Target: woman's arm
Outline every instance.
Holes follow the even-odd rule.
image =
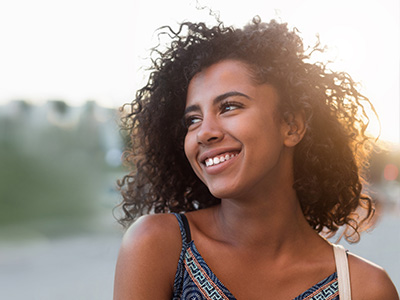
[[[123,239],[118,258],[116,269],[114,287],[114,300],[155,300],[153,299],[166,300],[172,298],[173,286],[175,275],[182,246],[181,236],[178,223],[174,215],[161,214],[159,215],[150,215],[139,218],[127,231]]]

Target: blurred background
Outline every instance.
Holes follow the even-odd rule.
[[[133,99],[136,90],[142,86],[145,80],[149,49],[157,43],[156,28],[167,24],[176,28],[178,22],[185,20],[214,22],[207,10],[200,10],[195,7],[208,6],[219,13],[222,20],[228,25],[243,26],[257,14],[264,20],[275,18],[299,29],[306,45],[315,44],[318,34],[328,50],[320,59],[333,61],[331,69],[348,71],[360,85],[361,91],[370,98],[380,117],[381,125],[380,139],[388,149],[371,157],[370,188],[378,202],[378,216],[373,230],[362,235],[359,243],[352,245],[342,242],[351,251],[385,267],[399,291],[400,285],[400,180],[399,36],[399,2],[395,0],[340,0],[334,1],[314,0],[246,1],[237,5],[225,0],[196,1],[174,0],[169,1],[79,0],[7,0],[0,3],[0,155],[0,299],[111,299],[115,264],[123,231],[113,217],[113,208],[121,201],[115,184],[126,172],[119,162],[124,145],[118,128],[119,107]],[[379,134],[379,123],[372,117],[370,133]]]

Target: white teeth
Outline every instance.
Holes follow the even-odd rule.
[[[238,155],[238,154],[227,154],[219,157],[209,158],[205,160],[205,163],[207,167],[219,164],[228,160]]]
[[[205,161],[207,167],[208,166],[212,166],[213,164],[213,160],[214,159],[210,158]]]

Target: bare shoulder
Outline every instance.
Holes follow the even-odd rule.
[[[395,287],[385,270],[381,267],[365,259],[353,254],[349,253],[348,257],[349,261],[350,276],[351,280],[352,294],[354,300],[366,300],[370,299],[373,300],[377,299],[394,300],[399,300],[399,297]]]
[[[128,228],[124,236],[122,246],[126,245],[139,244],[144,243],[149,240],[160,240],[160,242],[166,242],[168,243],[176,241],[181,241],[180,231],[178,222],[175,216],[171,214],[156,214],[152,215],[146,215],[141,217]]]
[[[176,217],[170,214],[155,214],[141,217],[128,228],[123,238],[118,258],[115,275],[114,292],[114,300],[135,299],[170,299],[172,294],[174,279],[180,254],[182,247],[181,237],[178,223]]]

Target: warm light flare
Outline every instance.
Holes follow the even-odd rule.
[[[387,164],[384,169],[384,179],[388,181],[393,181],[397,179],[399,174],[399,169],[396,165],[392,164]]]
[[[117,107],[133,99],[136,90],[142,86],[144,69],[149,63],[144,58],[149,54],[148,50],[158,42],[154,31],[162,25],[170,25],[175,28],[178,22],[186,20],[194,21],[213,20],[208,10],[197,10],[195,6],[208,6],[220,14],[221,19],[227,24],[241,27],[256,15],[267,21],[274,18],[300,30],[306,45],[315,44],[317,33],[321,38],[321,43],[328,46],[326,58],[333,60],[332,70],[345,71],[362,84],[362,92],[371,100],[379,115],[382,127],[381,139],[400,143],[399,96],[399,0],[351,0],[322,1],[318,0],[274,0],[268,1],[250,0],[237,4],[227,0],[204,0],[138,1],[116,0],[112,3],[92,0],[72,0],[62,6],[59,1],[43,0],[33,1],[25,0],[7,1],[0,11],[0,28],[8,28],[0,32],[0,37],[4,46],[0,55],[0,104],[15,99],[23,99],[33,102],[45,102],[51,99],[62,99],[73,105],[83,104],[87,99],[94,99],[103,105]],[[371,118],[370,130],[375,136],[378,131],[378,123]]]

